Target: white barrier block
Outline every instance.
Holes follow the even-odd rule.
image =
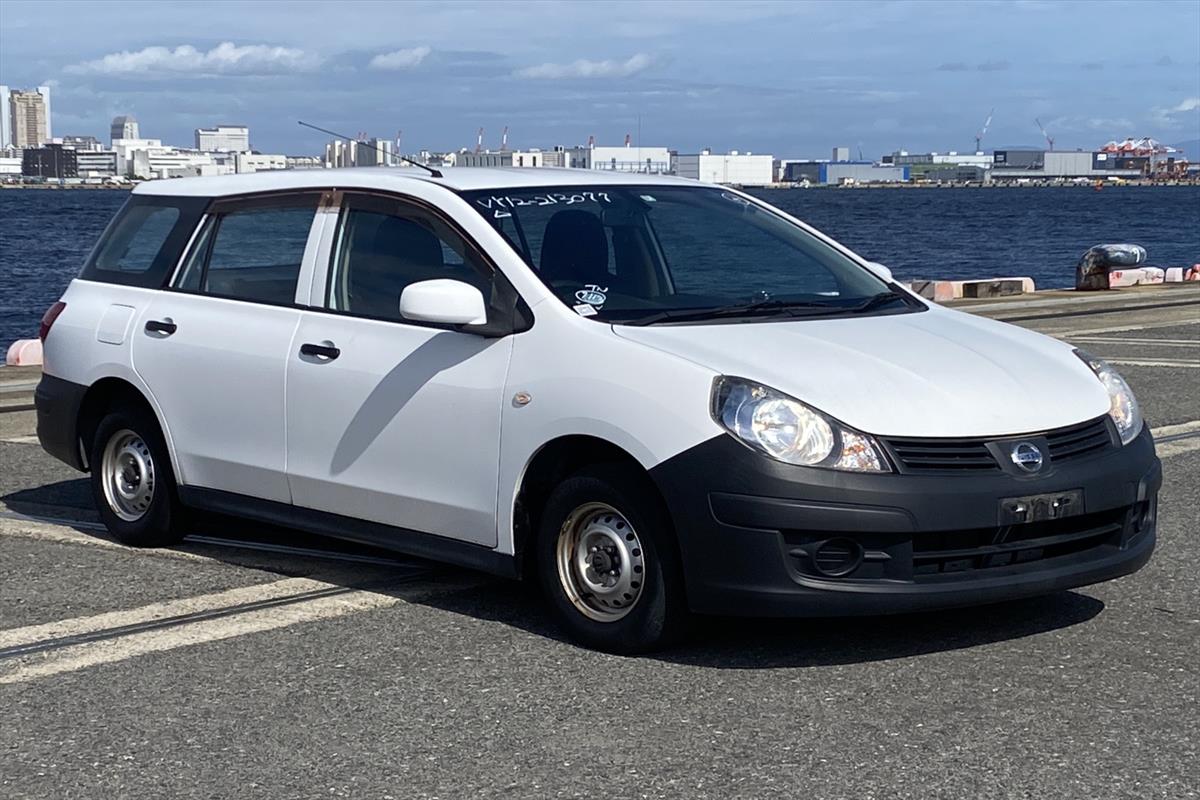
[[[1168,267],[1165,272],[1165,283],[1184,282],[1185,268],[1181,267]]]
[[[6,364],[10,366],[40,366],[43,362],[42,342],[36,339],[30,340],[16,340],[9,348],[6,355]]]

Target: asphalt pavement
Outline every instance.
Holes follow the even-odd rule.
[[[1077,298],[1069,295],[964,303],[968,309],[1055,334],[1114,362],[1137,391],[1165,462],[1158,549],[1149,566],[1131,577],[1046,597],[980,608],[876,619],[788,621],[707,619],[685,646],[634,659],[591,652],[563,640],[528,587],[472,573],[222,517],[200,517],[188,542],[172,550],[134,551],[110,542],[98,524],[83,477],[41,453],[24,396],[36,372],[0,369],[0,746],[0,798],[472,798],[476,797],[1183,798],[1200,794],[1200,287]]]

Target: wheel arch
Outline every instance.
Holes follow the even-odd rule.
[[[76,434],[81,446],[85,468],[90,471],[90,448],[101,420],[109,412],[118,408],[136,407],[148,413],[157,423],[173,462],[174,454],[167,428],[153,403],[136,385],[121,377],[109,376],[96,381],[89,386],[81,401],[76,423]]]
[[[533,546],[540,521],[540,514],[550,493],[566,477],[586,467],[603,464],[615,464],[630,469],[662,505],[668,520],[673,519],[665,499],[646,467],[626,449],[604,438],[585,434],[569,434],[560,436],[546,442],[529,458],[514,497],[513,518],[514,551],[518,554],[523,577],[527,577],[533,566]],[[668,532],[671,537],[678,537],[673,529]]]

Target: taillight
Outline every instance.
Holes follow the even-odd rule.
[[[39,329],[39,339],[44,343],[54,323],[59,316],[66,308],[66,304],[61,301],[57,301],[46,310],[41,319]]]

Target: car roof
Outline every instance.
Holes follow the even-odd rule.
[[[703,185],[696,181],[668,176],[598,170],[562,168],[449,167],[439,168],[444,177],[437,178],[418,168],[358,167],[333,169],[294,169],[209,177],[155,180],[139,184],[133,192],[140,195],[155,195],[217,197],[275,191],[330,188],[351,188],[402,191],[416,181],[441,185],[456,191],[568,186],[625,185]]]

